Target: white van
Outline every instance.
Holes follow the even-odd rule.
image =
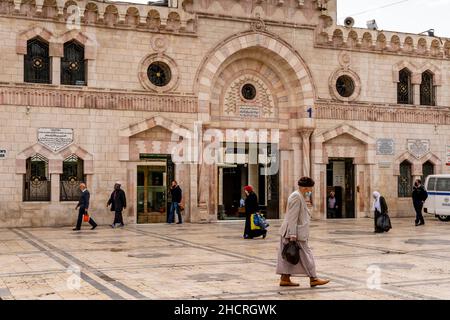
[[[425,183],[425,187],[428,193],[428,197],[424,204],[424,212],[429,214],[433,214],[437,217],[442,221],[450,221],[450,174],[440,174],[438,175],[432,175],[428,176]]]

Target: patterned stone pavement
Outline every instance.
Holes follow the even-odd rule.
[[[265,299],[335,299],[339,300],[362,299],[450,299],[450,223],[441,222],[432,217],[427,217],[426,226],[415,227],[412,219],[392,219],[393,229],[387,234],[372,234],[373,221],[369,219],[333,221],[313,221],[310,241],[315,255],[319,276],[328,277],[333,281],[327,286],[310,290],[307,278],[296,279],[302,286],[298,288],[280,288],[275,270],[277,249],[279,240],[276,234],[281,221],[272,221],[267,239],[245,240],[241,238],[243,222],[221,222],[212,224],[156,225],[130,225],[123,229],[100,227],[91,232],[86,224],[80,233],[75,233],[69,228],[0,229],[0,299],[13,299]]]

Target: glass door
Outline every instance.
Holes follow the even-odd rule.
[[[160,164],[162,165],[142,166],[138,166],[137,171],[137,224],[150,223],[166,222],[167,210],[167,164]]]

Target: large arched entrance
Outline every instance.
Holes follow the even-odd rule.
[[[309,163],[310,153],[301,152],[310,148],[303,148],[300,130],[304,129],[302,122],[297,120],[307,117],[307,108],[314,104],[314,84],[308,68],[299,53],[278,37],[266,32],[249,31],[226,39],[214,48],[203,62],[198,74],[195,90],[199,93],[199,116],[203,121],[203,130],[213,129],[221,133],[222,140],[219,147],[224,162],[208,165],[202,165],[199,170],[199,206],[208,213],[211,219],[243,217],[242,211],[239,207],[244,195],[241,188],[247,184],[251,184],[259,197],[260,209],[267,211],[268,218],[278,218],[283,211],[288,195],[295,187],[295,181],[303,172],[303,162]],[[267,175],[267,167],[274,164],[260,155],[269,153],[276,156],[276,173],[272,170]],[[228,158],[238,159],[241,154],[244,160],[240,162],[227,161]],[[252,161],[251,149],[256,149],[256,161]],[[255,134],[256,138],[249,133],[249,129]],[[243,143],[238,146],[237,141]]]

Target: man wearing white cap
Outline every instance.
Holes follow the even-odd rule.
[[[108,199],[107,208],[111,203],[111,211],[115,211],[115,218],[113,223],[110,227],[114,228],[119,225],[120,227],[124,226],[122,213],[123,209],[126,209],[126,197],[125,193],[121,188],[121,183],[120,181],[116,181],[114,186],[114,190],[111,195],[109,201]]]

